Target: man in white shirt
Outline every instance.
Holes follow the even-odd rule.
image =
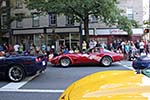
[[[144,46],[145,44],[143,40],[141,40],[140,44],[139,42],[140,50],[140,54],[144,52]]]
[[[14,46],[15,55],[16,54],[18,54],[19,48],[20,46],[17,42]]]

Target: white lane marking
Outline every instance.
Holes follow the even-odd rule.
[[[40,74],[36,74],[36,75],[26,78],[20,82],[11,82],[6,85],[0,88],[5,89],[18,89],[25,85],[26,84],[33,79],[39,75]]]
[[[129,70],[134,70],[133,67],[129,67],[128,65],[125,65],[119,62],[116,62],[126,68],[131,69]]]
[[[48,90],[34,89],[6,89],[2,88],[1,87],[0,92],[19,92],[32,93],[32,92],[37,93],[61,93],[65,91],[63,90]]]

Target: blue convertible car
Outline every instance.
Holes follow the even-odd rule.
[[[10,55],[8,56],[0,56],[0,74],[2,74],[6,76],[10,81],[18,82],[25,78],[27,76],[36,74],[39,71],[40,72],[45,70],[47,65],[47,58],[46,60],[45,56],[39,56],[23,55]]]
[[[137,58],[137,59],[133,61],[132,66],[138,73],[142,72],[140,71],[147,68],[150,68],[150,54],[142,56],[141,56]]]

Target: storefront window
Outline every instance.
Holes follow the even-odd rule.
[[[34,44],[38,46],[41,46],[42,44],[46,44],[45,35],[43,34],[37,34],[35,35],[34,36]]]
[[[79,42],[80,34],[76,33],[64,33],[62,34],[57,34],[57,35],[57,39],[55,41],[54,38],[55,40],[54,36],[55,38],[56,36],[55,34],[48,35],[48,44],[52,45],[56,45],[57,44],[56,48],[59,48],[57,47],[63,45],[69,49],[71,48],[74,49],[78,46],[78,44],[80,41]]]

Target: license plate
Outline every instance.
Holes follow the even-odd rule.
[[[42,61],[42,65],[46,65],[46,62],[44,61]]]

